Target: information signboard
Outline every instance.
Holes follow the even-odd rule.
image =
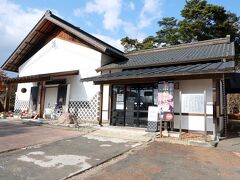
[[[182,94],[182,100],[181,105],[182,109],[182,113],[204,113],[204,94]]]
[[[158,120],[158,107],[154,106],[149,106],[148,109],[148,121],[157,122]]]

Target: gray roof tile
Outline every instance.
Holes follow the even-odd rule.
[[[160,48],[149,50],[142,51],[131,53],[125,55],[129,60],[123,62],[115,63],[110,64],[97,69],[97,70],[114,69],[125,69],[141,67],[165,65],[168,64],[175,64],[195,62],[198,63],[202,61],[217,60],[225,58],[227,59],[235,57],[234,43],[227,38],[218,39],[203,41],[195,43],[185,44],[164,48]]]
[[[219,62],[210,62],[194,64],[179,65],[175,65],[159,67],[152,67],[141,69],[128,69],[121,72],[112,73],[108,74],[105,74],[98,76],[82,79],[82,81],[107,82],[107,81],[118,80],[130,79],[143,78],[160,77],[158,78],[170,76],[189,75],[198,74],[219,73],[234,72],[235,65],[234,61],[221,62],[217,61]]]

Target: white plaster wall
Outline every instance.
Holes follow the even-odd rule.
[[[174,105],[174,111],[178,113],[179,113],[180,109],[179,105],[179,91],[181,91],[183,95],[184,94],[203,94],[205,89],[206,91],[206,95],[207,105],[206,110],[208,115],[209,114],[212,116],[207,117],[207,130],[209,131],[213,131],[213,115],[212,117],[213,112],[212,91],[212,80],[210,79],[200,79],[198,80],[185,80],[179,81],[179,90],[174,90],[174,100],[175,98]],[[182,116],[182,124],[181,122],[182,129],[185,129],[199,131],[204,131],[204,116]],[[174,128],[178,129],[179,127],[180,118],[177,114],[174,117]]]
[[[92,49],[73,43],[68,42],[57,38],[54,38],[27,61],[19,68],[19,77],[24,76],[49,73],[60,72],[75,70],[80,70],[81,78],[97,75],[95,69],[101,66],[101,53]]]
[[[71,84],[70,92],[70,96],[69,100],[72,101],[86,101],[91,100],[92,97],[98,93],[100,89],[99,85],[94,85],[93,82],[82,82],[81,80],[81,76],[79,75],[75,75],[73,76],[69,76],[65,77],[67,80],[67,84]]]
[[[25,76],[41,74],[45,74],[59,72],[70,71],[75,70],[79,70],[79,75],[63,77],[60,78],[66,78],[68,84],[71,84],[70,96],[70,100],[79,101],[83,101],[90,100],[99,90],[99,86],[93,85],[93,82],[81,82],[81,78],[89,77],[98,75],[95,70],[101,65],[102,58],[106,58],[106,56],[102,56],[98,51],[91,49],[75,43],[71,43],[58,38],[54,38],[34,55],[22,65],[19,68],[19,77]],[[17,96],[20,100],[29,100],[30,96],[30,90],[33,85],[32,83],[24,83],[18,85]],[[22,87],[27,87],[27,93],[23,94],[20,91]]]
[[[104,85],[103,88],[103,99],[102,114],[102,119],[104,120],[108,120],[108,109],[111,107],[108,107],[109,103],[108,104],[109,100],[109,85]]]
[[[37,86],[37,83],[22,83],[18,84],[18,85],[16,93],[16,98],[18,98],[18,100],[23,101],[29,101],[30,99],[31,87],[36,86]],[[22,88],[26,88],[27,89],[26,93],[22,93],[21,90]]]

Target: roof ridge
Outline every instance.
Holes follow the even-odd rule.
[[[143,54],[151,52],[156,52],[169,50],[173,50],[182,48],[191,47],[196,47],[208,45],[213,45],[217,44],[230,43],[230,35],[225,36],[227,37],[222,38],[212,39],[208,40],[200,41],[189,43],[179,44],[177,45],[173,45],[165,47],[156,48],[144,50],[128,52],[123,55],[127,56],[127,57],[132,55]]]

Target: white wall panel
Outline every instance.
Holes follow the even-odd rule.
[[[212,91],[212,80],[210,79],[200,79],[198,80],[186,80],[178,81],[179,83],[179,90],[175,90],[174,93],[174,112],[180,113],[179,112],[180,108],[179,99],[179,91],[181,91],[183,95],[184,94],[203,94],[205,89],[206,91],[206,97],[207,103],[206,108],[207,114],[212,115],[208,117],[207,118],[207,130],[212,132],[213,128],[213,115],[212,117],[213,112]],[[204,131],[204,116],[194,116],[188,115],[190,116],[183,115],[182,118],[182,129],[194,130],[199,131]],[[174,128],[179,128],[179,116],[175,114],[174,119]]]

